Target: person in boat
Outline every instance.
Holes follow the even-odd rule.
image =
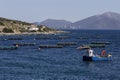
[[[106,53],[106,50],[102,50],[101,55],[99,56],[104,57],[111,57],[113,55]]]
[[[88,54],[89,57],[93,57],[96,56],[92,53],[95,52],[91,49],[88,49],[87,53],[88,51]]]
[[[101,55],[102,56],[106,56],[106,50],[102,50]]]

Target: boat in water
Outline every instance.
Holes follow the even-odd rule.
[[[33,43],[18,43],[12,44],[15,46],[34,46],[36,44],[32,42]]]
[[[78,43],[74,42],[58,42],[57,45],[66,46],[72,45],[76,45]]]
[[[109,42],[93,42],[90,44],[104,44],[109,45],[111,43]]]
[[[83,45],[76,48],[77,49],[79,50],[83,50],[93,48],[103,48],[107,45],[103,44],[85,44],[87,45]]]
[[[90,46],[79,46],[81,47],[77,47],[78,50],[90,49]]]
[[[19,47],[16,46],[0,46],[0,50],[15,50]]]
[[[106,46],[105,44],[86,44],[81,46],[89,46],[91,48],[102,48]]]
[[[106,54],[106,51],[104,49],[100,55],[96,54],[97,55],[93,54],[93,50],[89,49],[88,52],[88,54],[83,56],[83,61],[111,61],[112,59],[112,55],[110,54]]]
[[[63,46],[59,45],[40,45],[39,48],[63,48]]]

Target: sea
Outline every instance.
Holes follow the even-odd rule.
[[[19,46],[18,49],[14,50],[0,50],[0,80],[120,80],[120,30],[68,30],[67,29],[68,33],[58,34],[51,34],[23,35],[9,35],[0,36],[0,46],[11,46],[16,43],[35,43],[35,45],[33,46]],[[86,52],[86,50],[81,50],[75,49],[78,47],[84,44],[89,44],[92,42],[99,42],[110,42],[110,44],[103,48],[93,48],[95,54],[100,54],[103,49],[108,53],[112,54],[112,61],[83,61],[82,58],[83,56]],[[55,45],[59,42],[74,42],[78,43],[75,45],[71,45],[65,46],[62,48],[39,48],[40,45]],[[17,40],[17,38],[21,38],[23,40]],[[13,39],[9,39],[12,38],[14,38]],[[16,40],[14,40],[15,37]]]

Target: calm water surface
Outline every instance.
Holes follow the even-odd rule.
[[[0,80],[120,80],[120,32],[119,30],[115,31],[99,30],[73,30],[75,31],[70,30],[71,33],[69,34],[46,35],[36,35],[8,36],[0,36],[0,44],[1,46],[6,45],[11,45],[15,43],[26,42],[34,42],[37,44],[34,46],[21,46],[16,50],[0,50]],[[81,45],[83,44],[87,44],[95,41],[107,41],[111,43],[112,44],[108,45],[104,48],[98,48],[94,49],[96,53],[100,53],[102,49],[105,49],[109,54],[110,52],[113,56],[113,60],[111,61],[102,61],[90,62],[86,62],[82,61],[82,57],[86,51],[84,50],[77,50],[76,48]],[[73,45],[64,47],[65,48],[44,49],[38,50],[39,45],[46,44],[55,44],[59,42],[77,42],[77,45]],[[1,39],[6,38],[12,38],[10,37],[15,38],[22,38],[22,40],[8,40],[4,41]],[[33,38],[39,38],[42,37],[48,37],[51,39],[42,39],[36,40]],[[59,39],[60,36],[66,36],[69,38],[63,39]]]

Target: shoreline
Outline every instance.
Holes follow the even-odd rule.
[[[70,33],[67,31],[51,31],[47,32],[30,32],[18,33],[0,33],[0,36],[9,35],[30,35],[43,34],[47,34],[45,35],[52,34],[59,34]]]

